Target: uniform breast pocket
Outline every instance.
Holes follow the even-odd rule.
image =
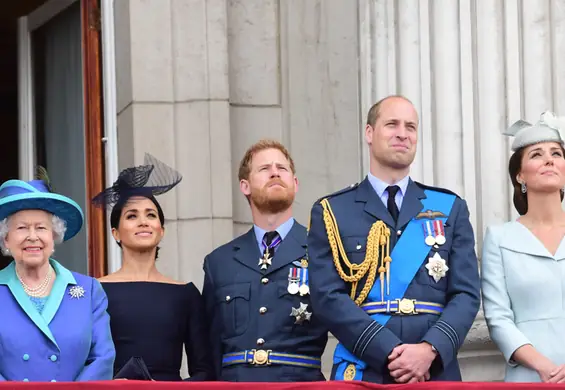
[[[351,236],[349,237],[344,237],[342,240],[344,249],[347,255],[349,261],[354,264],[358,264],[362,263],[365,259],[366,252],[367,236]]]
[[[244,333],[247,329],[249,318],[249,303],[251,283],[238,283],[225,286],[218,289],[216,296],[216,302],[222,314],[224,327],[223,332],[226,338],[238,336]]]
[[[418,283],[440,291],[445,291],[447,290],[449,274],[451,272],[449,264],[449,252],[440,250],[436,252],[437,251],[431,250],[426,256],[423,263],[418,272],[417,279]]]

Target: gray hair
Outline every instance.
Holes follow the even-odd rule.
[[[62,219],[57,216],[52,214],[52,227],[54,243],[59,244],[63,242],[65,234],[67,229],[66,222]],[[0,221],[0,249],[3,254],[7,254],[7,249],[5,246],[5,239],[9,231],[9,224],[10,216]]]

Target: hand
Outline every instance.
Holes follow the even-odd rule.
[[[558,373],[560,367],[559,367],[551,362],[552,361],[548,361],[544,363],[536,370],[542,382],[547,383],[555,376],[554,374]]]
[[[548,381],[546,382],[551,383],[565,383],[565,365],[560,365],[550,372],[550,377]]]
[[[432,349],[430,344],[426,343],[419,344],[403,344],[394,348],[389,357],[389,363],[388,368],[392,377],[399,383],[413,383],[428,380],[430,379],[429,369],[437,354]]]

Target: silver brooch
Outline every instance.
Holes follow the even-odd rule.
[[[72,286],[69,290],[69,296],[70,294],[71,298],[75,298],[78,299],[84,297],[85,293],[85,291],[83,287],[78,285],[74,285],[76,286]]]

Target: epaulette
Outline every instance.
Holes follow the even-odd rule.
[[[357,183],[351,184],[351,185],[335,192],[324,196],[318,199],[314,202],[314,206],[320,204],[323,199],[334,197],[341,194],[346,193],[353,190],[357,188],[359,184],[359,182]],[[309,219],[307,227],[307,231],[309,232],[311,224],[311,220]]]
[[[344,188],[330,194],[324,196],[318,199],[314,204],[316,204],[320,203],[323,199],[330,198],[349,192],[355,189],[359,186],[360,182],[352,184],[349,186]]]
[[[429,186],[430,185],[425,185],[419,182],[414,181],[414,183],[423,189],[427,189],[430,190],[444,193],[456,196],[457,198],[461,198],[458,194],[445,188]]]

